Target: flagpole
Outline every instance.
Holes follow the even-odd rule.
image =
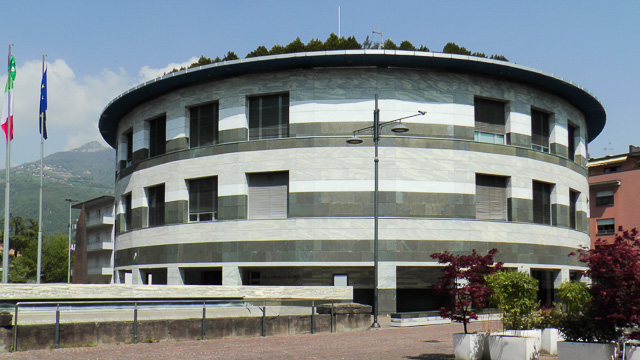
[[[40,131],[41,135],[40,162],[40,179],[39,200],[38,241],[37,271],[37,277],[36,282],[39,284],[41,281],[42,255],[42,233],[43,223],[42,219],[43,203],[43,163],[44,141],[44,133],[43,128],[44,124],[43,113],[44,109],[40,108]],[[42,70],[43,78],[45,73],[45,55],[43,55]],[[41,103],[42,101],[42,92],[41,94]]]
[[[8,123],[7,128],[7,132],[6,155],[7,153],[5,174],[6,176],[5,193],[4,226],[3,253],[3,266],[2,283],[8,283],[9,267],[10,235],[10,210],[9,212],[10,205],[10,145],[13,123],[12,121],[7,120]],[[11,62],[11,44],[9,44],[9,50],[8,61],[9,67]],[[8,102],[3,106],[10,106],[11,102],[11,92],[8,95]],[[11,109],[7,109],[7,113],[11,116]],[[12,76],[9,72],[8,77]]]

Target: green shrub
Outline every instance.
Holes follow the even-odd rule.
[[[533,311],[537,309],[539,305],[537,300],[538,280],[534,279],[530,274],[518,271],[509,270],[498,272],[487,277],[487,285],[494,293],[490,298],[490,302],[494,304],[498,308],[502,315],[504,329],[522,330],[534,328],[536,321]]]

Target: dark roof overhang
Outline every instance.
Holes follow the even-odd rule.
[[[299,53],[276,55],[221,62],[168,74],[149,81],[132,88],[118,96],[105,107],[99,119],[99,129],[106,142],[115,148],[118,121],[138,105],[181,88],[240,75],[305,68],[360,67],[390,67],[438,70],[474,74],[527,84],[563,98],[584,113],[588,127],[587,137],[589,142],[600,134],[606,122],[606,112],[596,97],[581,87],[559,77],[513,63],[470,56],[413,51],[385,50],[343,50]]]

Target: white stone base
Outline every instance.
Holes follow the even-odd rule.
[[[611,343],[598,343],[576,342],[561,341],[557,343],[558,351],[558,360],[614,360],[616,357],[617,344]]]
[[[539,351],[536,345],[536,339],[529,337],[497,335],[489,335],[489,351],[491,360],[535,360],[539,358]]]
[[[455,358],[459,360],[479,360],[483,358],[484,350],[485,350],[487,334],[483,333],[466,334],[458,333],[453,335],[453,345]]]
[[[558,353],[557,347],[557,343],[564,340],[564,336],[558,329],[552,328],[547,328],[542,330],[542,337],[541,350],[553,355]]]

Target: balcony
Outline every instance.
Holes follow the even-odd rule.
[[[114,248],[114,243],[111,241],[106,241],[102,242],[91,242],[87,243],[87,252],[95,251],[110,250],[112,251]]]
[[[104,227],[113,226],[114,224],[114,217],[112,216],[100,216],[102,217],[97,217],[85,218],[85,225],[87,229],[99,227]]]
[[[92,267],[88,267],[87,270],[87,275],[96,275],[111,276],[113,273],[113,268],[112,268],[108,266],[98,267],[100,266],[96,266]]]

